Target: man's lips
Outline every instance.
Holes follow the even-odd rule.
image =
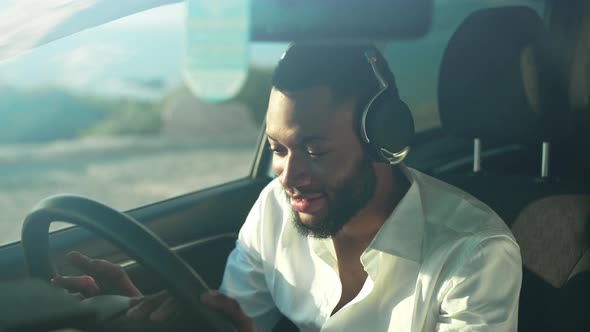
[[[293,209],[298,212],[310,214],[316,212],[321,209],[326,205],[326,200],[324,195],[318,195],[320,196],[308,197],[290,197],[290,203]]]

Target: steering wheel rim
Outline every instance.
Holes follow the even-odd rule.
[[[30,276],[48,281],[56,275],[49,254],[49,227],[52,222],[59,221],[71,223],[85,228],[108,240],[125,252],[133,259],[158,275],[165,284],[170,293],[195,314],[197,319],[209,325],[210,330],[218,332],[235,331],[234,327],[219,313],[208,308],[200,302],[199,295],[210,289],[201,277],[185,262],[177,255],[169,249],[167,245],[148,229],[130,216],[97,201],[82,196],[72,195],[57,195],[41,200],[26,217],[22,229],[21,237],[25,258]]]

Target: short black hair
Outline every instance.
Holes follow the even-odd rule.
[[[397,95],[394,76],[381,53],[374,45],[366,44],[315,44],[293,43],[288,48],[276,67],[272,77],[272,86],[282,92],[286,93],[323,85],[329,87],[334,97],[344,100],[354,99],[359,109],[365,106],[379,89],[378,81],[370,65],[365,56],[366,50],[374,50],[380,65],[379,72]]]

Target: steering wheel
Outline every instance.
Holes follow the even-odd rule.
[[[30,276],[48,281],[56,274],[49,255],[49,241],[48,233],[50,224],[55,221],[68,222],[88,229],[108,240],[128,254],[132,258],[159,276],[171,294],[192,313],[194,317],[207,326],[207,331],[223,332],[236,330],[228,320],[219,313],[210,309],[201,303],[199,297],[202,293],[209,289],[201,277],[185,262],[169,249],[167,245],[144,226],[128,215],[113,209],[103,204],[85,197],[73,195],[57,195],[45,199],[38,203],[28,215],[25,220],[22,229],[22,244]]]

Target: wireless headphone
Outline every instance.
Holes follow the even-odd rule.
[[[378,90],[372,97],[361,113],[361,117],[358,122],[360,127],[358,131],[365,150],[372,160],[393,165],[402,162],[409,152],[409,146],[414,136],[414,122],[408,106],[400,99],[394,82],[388,82],[381,73],[389,70],[383,59],[378,57],[378,52],[376,48],[370,47],[364,51],[363,55],[371,68],[378,84]],[[282,56],[281,61],[285,58],[294,45],[292,42]]]
[[[378,57],[376,49],[367,49],[364,55],[371,67],[380,88],[361,112],[360,127],[360,135],[363,142],[373,160],[387,163],[394,165],[402,162],[409,152],[409,146],[414,136],[414,122],[409,108],[400,98],[393,82],[390,83],[385,80],[380,70],[388,69],[382,65]]]

